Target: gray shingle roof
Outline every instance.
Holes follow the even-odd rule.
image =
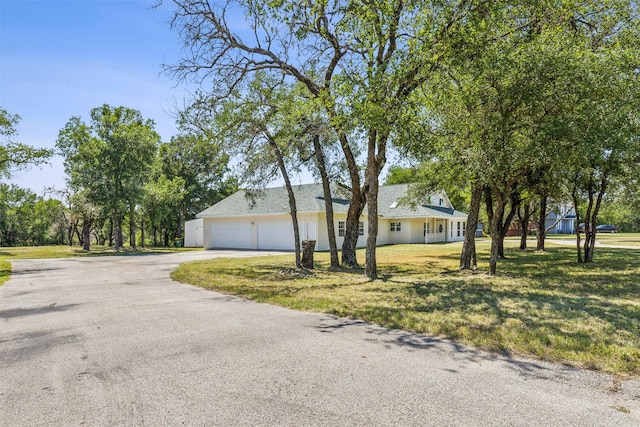
[[[284,187],[266,188],[252,198],[244,189],[237,192],[199,213],[196,217],[211,217],[244,216],[266,214],[286,214],[290,212],[287,193]],[[467,214],[451,209],[420,204],[412,206],[400,200],[407,195],[408,184],[397,184],[399,185],[380,186],[378,198],[378,209],[380,217],[393,218],[427,217],[440,218],[466,218]],[[321,184],[293,185],[293,189],[297,207],[299,213],[309,213],[324,212],[324,198]],[[332,185],[333,208],[335,213],[346,213],[349,205],[349,197],[344,190]]]

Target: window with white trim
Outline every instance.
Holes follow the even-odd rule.
[[[399,222],[391,222],[390,225],[390,231],[393,232],[400,232],[401,230],[401,223]]]
[[[338,224],[338,236],[340,237],[344,237],[345,235],[345,221],[339,221]]]
[[[358,232],[359,236],[364,236],[364,222],[362,221],[359,222]]]
[[[457,223],[457,237],[460,237],[461,235],[461,223],[459,220]]]
[[[466,232],[466,222],[461,223],[463,224],[462,235],[463,236],[465,236]]]

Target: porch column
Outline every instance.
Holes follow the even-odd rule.
[[[429,219],[427,218],[425,218],[424,227],[424,232],[425,230],[424,237],[424,244],[429,243],[429,232],[430,228],[429,223]]]

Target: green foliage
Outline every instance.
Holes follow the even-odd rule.
[[[17,127],[20,121],[20,117],[0,107],[0,176],[10,177],[13,171],[24,169],[32,165],[39,165],[45,163],[53,154],[52,150],[42,149],[35,148],[15,141],[13,139],[17,134]]]
[[[87,191],[87,198],[95,204],[113,209],[121,208],[128,199],[137,197],[143,182],[149,171],[159,143],[159,135],[153,130],[154,124],[152,120],[144,120],[138,111],[122,107],[113,108],[107,105],[90,110],[91,121],[88,126],[78,117],[73,117],[59,133],[57,146],[65,158],[65,169],[69,177],[71,187],[82,188]]]
[[[182,180],[181,197],[179,207],[184,213],[185,219],[191,219],[198,213],[225,197],[236,191],[236,183],[231,179],[227,178],[228,170],[229,155],[215,141],[205,138],[203,134],[189,133],[172,137],[169,143],[161,143],[158,156],[159,165],[155,173],[170,180],[178,178]]]
[[[444,190],[455,209],[463,212],[467,210],[469,206],[469,193],[468,185],[455,183],[445,180],[441,176],[432,173],[435,169],[428,168],[424,168],[424,163],[420,169],[408,167],[394,166],[390,167],[384,182],[385,185],[402,184],[414,184],[410,189],[409,197],[418,200],[422,199],[425,194],[444,189]]]
[[[22,246],[56,244],[61,244],[64,240],[64,230],[66,222],[64,217],[65,211],[64,207],[60,201],[52,199],[43,199],[28,189],[21,188],[15,185],[0,184],[0,246]]]
[[[82,190],[90,203],[111,213],[113,217],[116,239],[116,250],[120,245],[119,237],[122,214],[128,206],[140,199],[143,186],[148,176],[155,158],[160,138],[154,130],[154,121],[144,120],[138,111],[123,107],[114,108],[105,104],[90,111],[91,122],[88,126],[78,117],[72,117],[59,134],[57,147],[65,158],[64,164],[69,180],[69,185],[76,190]]]
[[[149,180],[144,187],[140,215],[145,216],[145,226],[150,232],[154,245],[162,244],[168,246],[176,239],[181,239],[184,221],[194,218],[197,213],[236,191],[237,186],[234,180],[227,177],[229,157],[216,142],[207,137],[201,132],[186,133],[171,138],[169,142],[161,143]]]

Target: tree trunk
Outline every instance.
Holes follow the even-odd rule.
[[[577,254],[577,259],[578,263],[582,263],[583,261],[581,249],[581,241],[579,225],[581,222],[579,206],[579,201],[577,183],[577,177],[574,177],[574,184],[571,193],[572,197],[573,205],[576,215],[576,223],[575,223]]]
[[[500,243],[503,239],[502,232],[502,221],[504,210],[504,202],[501,195],[496,191],[497,199],[495,203],[495,208],[493,205],[493,197],[489,190],[485,193],[486,197],[487,212],[490,224],[491,245],[490,262],[489,260],[490,268],[490,274],[495,274],[497,270],[497,262],[500,255]]]
[[[67,228],[67,236],[69,244],[69,246],[73,246],[75,229],[75,224],[71,224],[70,222],[70,224]]]
[[[339,262],[337,246],[334,223],[333,212],[332,197],[329,179],[327,174],[324,154],[320,142],[320,135],[315,135],[313,139],[316,163],[321,177],[325,205],[326,219],[330,252],[330,262],[331,268],[339,268]]]
[[[297,216],[297,209],[295,197],[284,160],[283,154],[273,137],[267,132],[265,132],[270,147],[276,158],[279,169],[285,182],[285,186],[288,196],[290,210],[290,214],[292,219],[294,235],[295,263],[295,268],[301,268],[301,252],[299,226]]]
[[[351,268],[355,268],[359,267],[356,254],[357,242],[359,235],[359,220],[365,205],[363,193],[362,189],[358,188],[359,189],[352,189],[352,195],[345,224],[345,234],[342,249],[342,264],[347,267]]]
[[[501,234],[498,239],[498,257],[501,259],[506,259],[506,257],[504,251],[504,242],[505,236]]]
[[[475,233],[477,228],[479,215],[479,211],[482,198],[483,187],[479,184],[474,184],[472,190],[470,208],[469,214],[467,220],[466,232],[460,258],[460,270],[466,270],[477,268],[476,259]]]
[[[145,217],[144,212],[143,215],[141,217],[141,228],[140,226],[141,232],[141,247],[144,248],[145,246]]]
[[[539,212],[538,225],[536,234],[537,242],[536,251],[545,251],[546,226],[547,206],[548,198],[547,194],[540,194]]]
[[[289,204],[291,212],[291,216],[294,232],[295,264],[296,268],[301,268],[301,246],[300,239],[299,226],[297,216],[297,210],[295,198],[291,184],[287,174],[285,174],[285,187],[286,185],[289,200]]]
[[[83,242],[82,235],[78,227],[80,222],[76,221],[72,235],[72,242],[73,240],[73,232],[77,236],[79,244],[79,245],[83,245]]]
[[[490,268],[489,273],[492,275],[496,274],[497,270],[497,263],[499,251],[498,244],[498,239],[495,239],[492,234],[491,247],[489,264]]]
[[[518,208],[518,216],[521,233],[520,246],[520,250],[527,250],[527,237],[529,228],[529,224],[531,216],[531,208],[528,202],[525,205]]]
[[[369,181],[369,188],[367,192],[368,224],[368,232],[366,242],[366,253],[365,274],[369,279],[374,280],[378,279],[377,271],[376,248],[378,229],[378,209],[377,202],[379,185],[377,175],[374,179],[371,175],[370,178],[373,181]]]
[[[177,223],[176,230],[176,238],[182,240],[183,240],[183,227],[184,217],[183,210],[179,208],[178,213]]]
[[[129,218],[129,244],[134,250],[136,247],[136,239],[135,216],[135,205],[132,201],[132,203],[130,203]]]
[[[351,197],[345,224],[345,233],[342,248],[342,252],[341,261],[344,266],[351,268],[357,268],[358,266],[356,249],[359,232],[359,223],[360,217],[364,209],[366,201],[366,193],[368,189],[368,185],[365,179],[365,184],[360,188],[360,182],[359,167],[348,142],[347,135],[339,128],[335,129],[338,134],[341,147],[345,156],[345,160],[349,172]],[[335,112],[330,109],[327,110],[330,117],[335,118]]]
[[[120,213],[116,210],[114,210],[113,215],[113,234],[115,238],[114,243],[114,250],[118,253],[120,249],[122,244],[121,223]]]
[[[82,237],[83,245],[83,250],[85,251],[89,251],[90,249],[90,235],[92,223],[91,219],[86,213],[83,217]]]
[[[520,205],[520,198],[519,193],[515,192],[511,193],[510,201],[511,207],[509,212],[503,221],[504,211],[505,205],[503,205],[503,212],[498,216],[500,228],[499,227],[500,232],[498,245],[499,257],[503,259],[507,259],[504,252],[504,240],[517,211]]]
[[[593,256],[593,247],[595,243],[596,211],[594,207],[595,185],[593,174],[589,177],[588,190],[587,188],[588,197],[588,204],[585,215],[585,240],[583,248],[584,250],[584,257],[583,262],[588,263],[592,262]]]
[[[379,178],[380,173],[386,161],[386,146],[388,134],[381,134],[374,130],[370,130],[368,140],[367,169],[367,176],[365,180],[368,184],[368,188],[366,195],[368,214],[368,233],[366,243],[366,257],[365,274],[369,279],[374,280],[378,279],[376,254],[377,246],[378,224],[378,200]]]

